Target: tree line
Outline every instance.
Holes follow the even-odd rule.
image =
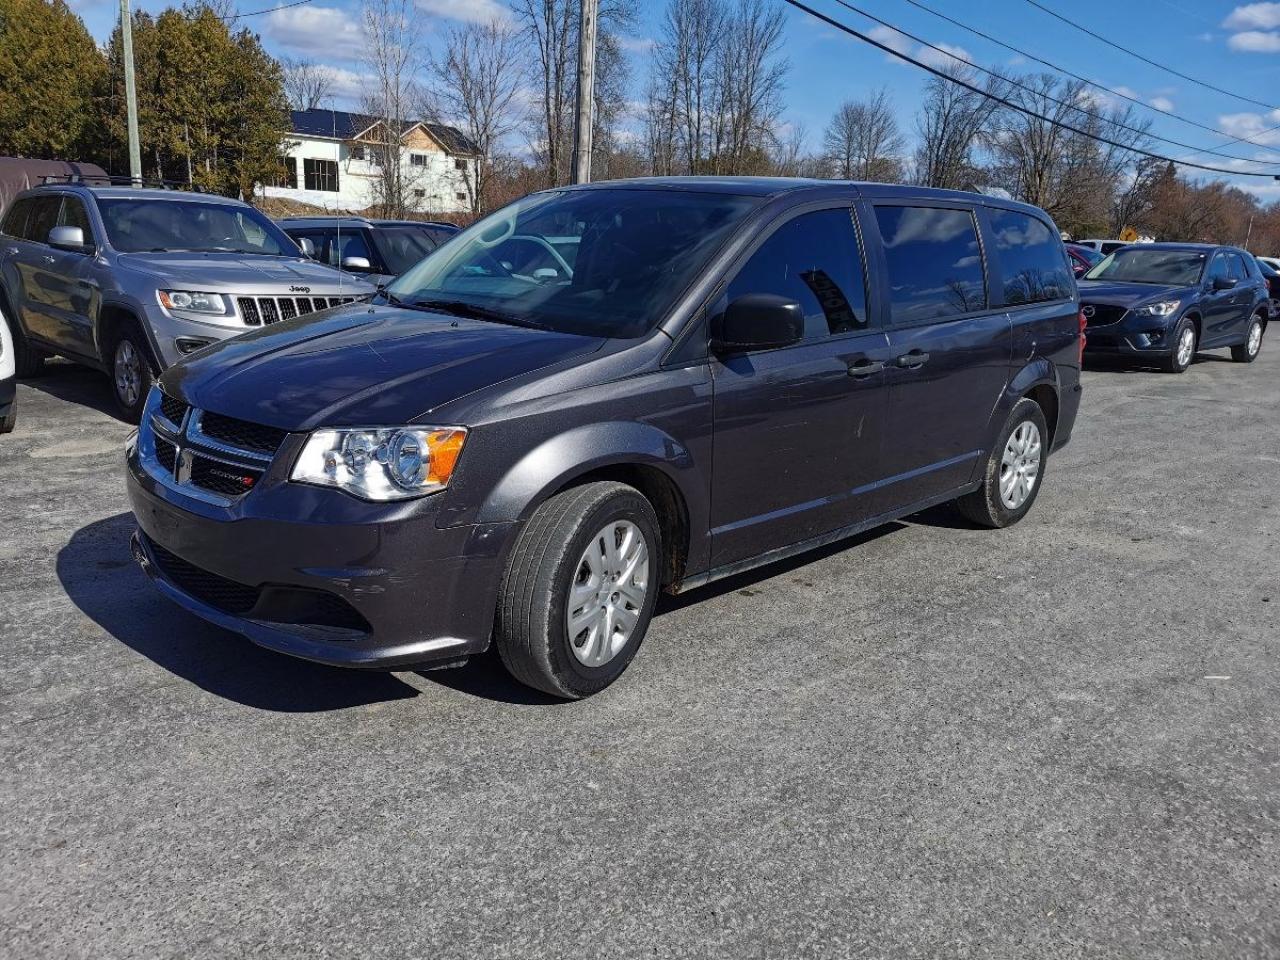
[[[840,104],[823,130],[810,132],[786,119],[789,66],[781,7],[767,0],[664,0],[655,38],[637,39],[638,0],[601,0],[594,112],[593,178],[686,174],[782,175],[875,180],[1000,193],[1043,207],[1074,236],[1115,236],[1124,226],[1161,239],[1247,243],[1258,252],[1280,252],[1280,202],[1268,205],[1223,181],[1189,180],[1167,163],[1132,152],[1154,149],[1148,123],[1133,106],[1111,102],[1083,83],[1049,74],[982,73],[959,59],[948,70],[968,87],[934,76],[923,82],[914,112],[904,118],[885,91],[864,91]],[[395,131],[420,118],[456,126],[479,147],[483,160],[466,184],[471,208],[477,215],[524,193],[569,182],[575,91],[579,0],[509,0],[500,20],[448,24],[429,44],[412,0],[364,0],[360,8],[362,93],[357,111]],[[288,127],[287,111],[334,104],[334,72],[315,60],[273,59],[252,31],[236,26],[231,0],[192,0],[158,14],[134,13],[133,26],[144,174],[252,198],[256,184],[280,182],[282,134]],[[0,0],[0,98],[0,154],[97,161],[113,172],[127,170],[120,28],[100,50],[66,0]],[[398,216],[410,207],[411,169],[384,162],[376,195],[382,212]],[[630,68],[635,56],[649,61],[642,86]]]

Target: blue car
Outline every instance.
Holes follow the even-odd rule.
[[[1187,370],[1198,351],[1230,347],[1233,361],[1249,363],[1258,357],[1269,316],[1267,284],[1251,255],[1238,248],[1188,243],[1133,244],[1117,250],[1085,274],[1078,284],[1087,333],[1086,354],[1117,356],[1149,362],[1175,374]]]

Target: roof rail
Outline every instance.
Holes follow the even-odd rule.
[[[40,186],[47,186],[63,184],[100,185],[119,185],[166,189],[183,189],[198,193],[207,192],[203,187],[182,181],[154,178],[136,178],[120,175],[103,175],[71,173],[70,174],[42,175]]]

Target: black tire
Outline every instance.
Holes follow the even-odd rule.
[[[1032,507],[1042,485],[1048,456],[1050,439],[1044,415],[1039,405],[1031,399],[1023,398],[1014,406],[985,464],[982,485],[976,490],[956,500],[955,505],[963,516],[977,525],[992,528],[1007,527],[1021,520]],[[1001,484],[1004,453],[1015,434],[1025,424],[1033,424],[1039,437],[1038,466],[1030,490],[1016,507],[1008,507],[1001,495]]]
[[[662,540],[657,517],[652,505],[639,491],[627,485],[612,481],[588,483],[559,493],[540,506],[522,529],[506,566],[495,624],[495,644],[506,668],[519,682],[564,699],[577,699],[599,692],[617,679],[633,659],[647,631],[661,583]],[[644,595],[639,606],[626,612],[636,618],[624,645],[601,665],[588,665],[574,651],[575,647],[587,655],[593,632],[579,634],[580,644],[570,638],[566,617],[571,587],[580,580],[581,560],[594,539],[615,522],[630,524],[643,537],[647,555]],[[614,637],[611,618],[609,636]]]
[[[1251,320],[1244,343],[1231,347],[1231,357],[1234,362],[1243,363],[1251,363],[1257,358],[1260,352],[1266,325],[1261,313],[1254,315]],[[1256,348],[1254,337],[1255,327],[1257,331]]]
[[[16,429],[16,399],[9,412],[0,418],[0,435],[11,433]]]
[[[17,379],[29,379],[38,377],[44,372],[45,362],[49,354],[31,344],[16,319],[6,310],[5,317],[9,324],[14,348],[15,370]]]
[[[148,342],[135,322],[130,321],[122,324],[116,329],[115,334],[107,343],[106,360],[113,395],[121,418],[132,424],[139,423],[147,396],[154,382],[157,370]],[[128,370],[120,368],[120,363],[134,359],[137,365],[131,364]]]
[[[1183,317],[1175,327],[1171,339],[1171,353],[1161,361],[1161,367],[1165,372],[1174,373],[1183,373],[1192,363],[1199,345],[1198,336],[1194,323],[1188,318]],[[1188,328],[1192,333],[1194,339],[1189,358],[1183,363],[1179,358],[1179,346]]]

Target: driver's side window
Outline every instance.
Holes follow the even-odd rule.
[[[1221,253],[1217,253],[1213,258],[1210,263],[1206,276],[1206,280],[1211,282],[1221,278],[1224,279],[1228,277],[1228,267],[1226,256]]]
[[[804,340],[812,340],[866,329],[868,322],[863,264],[851,213],[847,207],[805,213],[783,224],[763,243],[737,273],[715,309],[722,310],[732,301],[747,294],[772,294],[799,302],[805,314]]]

